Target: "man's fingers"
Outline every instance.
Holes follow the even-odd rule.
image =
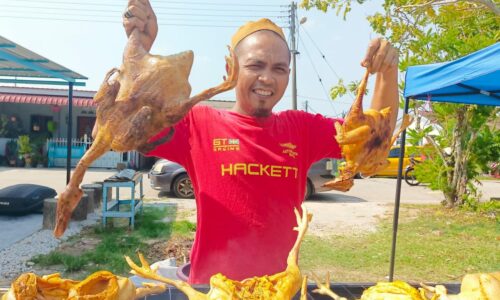
[[[380,46],[381,39],[379,38],[371,40],[367,49],[365,56],[362,61],[361,64],[363,67],[367,67],[371,65],[372,63],[372,58],[373,56],[377,51]]]
[[[142,32],[145,28],[145,22],[135,17],[129,18],[125,18],[124,16],[123,24],[125,28],[127,36],[129,36],[134,29],[137,28]]]
[[[133,17],[137,18],[144,22],[146,22],[148,18],[149,13],[147,10],[146,6],[145,6],[142,4],[138,5],[133,5],[128,7],[127,10],[127,11],[131,13]]]
[[[396,49],[391,47],[391,48],[388,52],[381,67],[380,68],[380,72],[385,72],[390,69],[397,66],[398,60],[399,62],[398,55],[399,55],[397,50]]]
[[[372,74],[380,71],[381,68],[385,60],[389,50],[390,46],[390,45],[387,41],[383,40],[380,44],[380,46],[372,59],[372,63],[370,66],[370,71]]]

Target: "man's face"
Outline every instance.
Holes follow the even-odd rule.
[[[237,102],[235,106],[235,110],[240,113],[256,117],[265,117],[270,115],[273,108],[282,97],[288,84],[289,76],[289,51],[285,41],[281,39],[278,35],[270,31],[263,30],[253,33],[244,39],[237,45],[235,53],[236,53],[240,67],[238,77],[238,81],[235,89]]]

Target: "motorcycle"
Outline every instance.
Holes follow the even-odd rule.
[[[420,184],[420,183],[415,176],[414,172],[414,168],[416,164],[420,163],[420,161],[416,160],[412,157],[410,159],[410,163],[406,168],[404,174],[404,179],[407,184],[411,186],[416,186]]]

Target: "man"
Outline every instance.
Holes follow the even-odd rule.
[[[186,168],[193,183],[197,207],[197,231],[191,255],[190,284],[208,283],[211,275],[220,272],[233,279],[241,280],[250,277],[277,273],[286,269],[286,258],[296,238],[296,234],[292,229],[296,223],[293,208],[299,207],[304,197],[307,171],[312,163],[324,157],[341,158],[340,148],[335,139],[334,120],[300,111],[272,112],[273,108],[283,95],[288,83],[289,75],[290,53],[282,30],[268,19],[261,20],[243,25],[230,40],[240,67],[236,89],[236,103],[230,111],[221,111],[199,105],[194,107],[183,120],[176,125],[172,140],[159,146],[146,155],[162,157],[178,162]],[[394,112],[392,125],[394,129],[398,106],[397,73],[398,54],[396,50],[386,41],[376,39],[371,42],[362,64],[378,75],[371,107],[379,110],[390,105]],[[156,18],[148,0],[130,0],[123,22],[128,36],[135,27],[142,31],[141,39],[145,48],[150,49],[158,30]],[[152,140],[158,139],[169,133],[170,129],[165,129]]]

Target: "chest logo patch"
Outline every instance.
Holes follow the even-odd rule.
[[[213,141],[213,150],[214,152],[233,151],[239,151],[240,149],[240,143],[239,139],[223,138],[214,138]]]
[[[295,158],[298,156],[298,152],[297,152],[294,150],[298,147],[296,145],[290,142],[286,142],[288,143],[282,143],[279,145],[283,148],[282,153],[285,154],[289,155],[291,158]]]

